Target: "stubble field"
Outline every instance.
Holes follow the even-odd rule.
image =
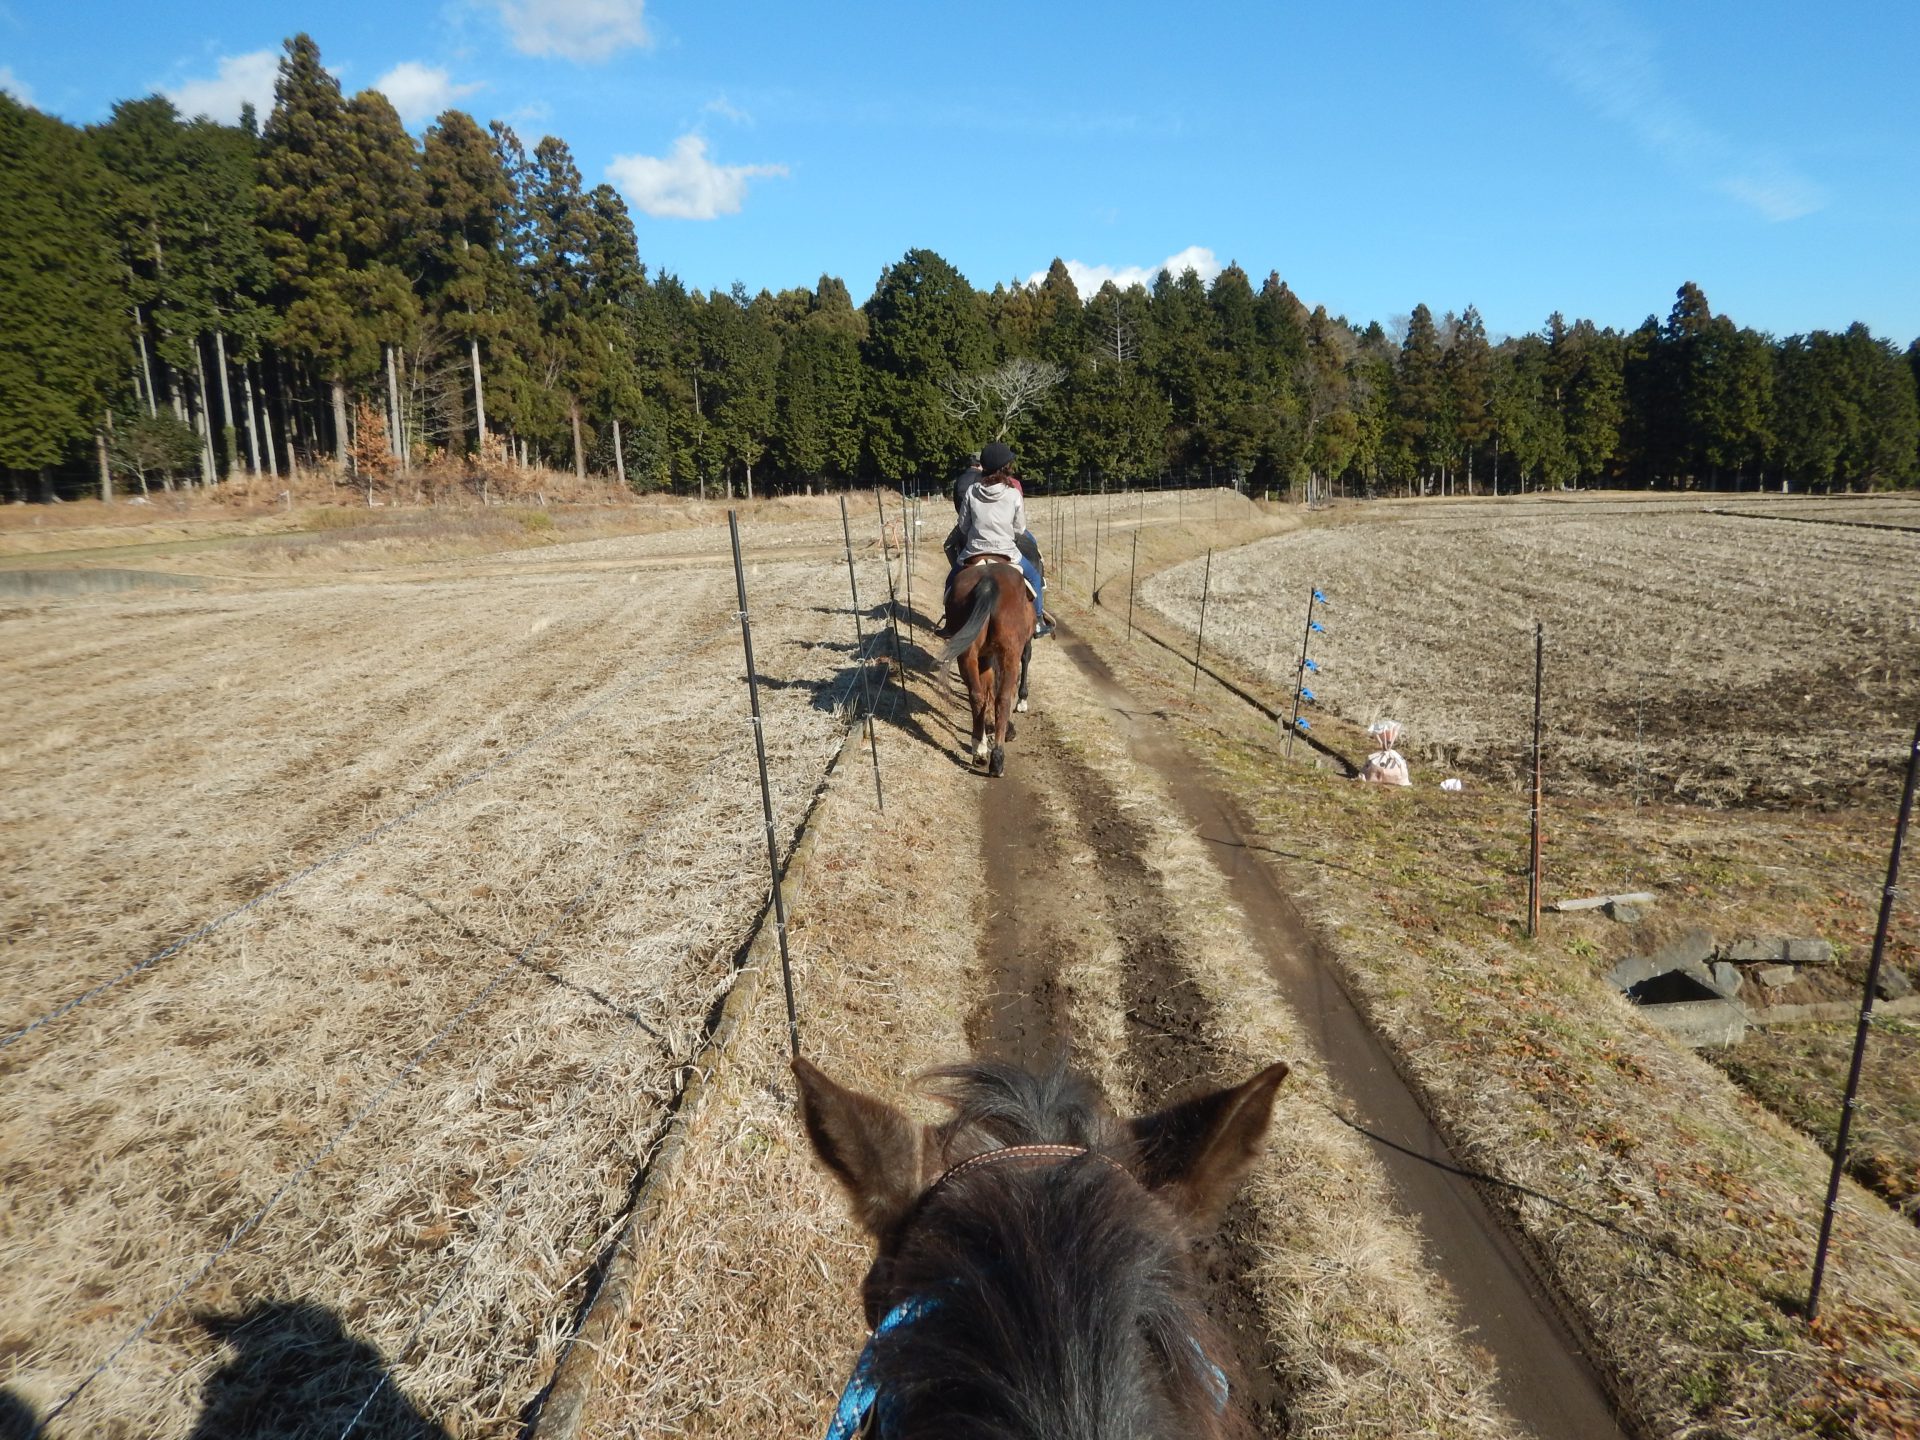
[[[1504,784],[1525,773],[1532,721],[1535,621],[1544,626],[1546,755],[1553,785],[1561,791],[1722,806],[1842,806],[1885,789],[1889,773],[1903,762],[1920,683],[1920,501],[1750,498],[1740,504],[1606,497],[1576,500],[1421,503],[1374,507],[1363,524],[1330,522],[1214,558],[1205,624],[1207,645],[1286,685],[1298,660],[1309,589],[1317,585],[1332,602],[1310,652],[1322,669],[1310,687],[1327,710],[1361,724],[1388,715],[1407,726],[1404,748],[1418,770]],[[1190,631],[1197,624],[1204,570],[1191,562],[1158,576],[1141,597]]]
[[[692,530],[571,545],[563,558],[522,550],[368,576],[272,559],[277,539],[249,545],[246,587],[8,603],[0,617],[5,747],[0,748],[0,1080],[7,1098],[0,1126],[0,1381],[9,1411],[54,1420],[55,1436],[338,1435],[357,1412],[368,1434],[414,1434],[422,1412],[449,1436],[509,1435],[548,1374],[596,1256],[650,1147],[766,891],[765,846],[726,529],[710,522]],[[744,523],[776,814],[790,831],[840,742],[854,646],[837,509],[819,501]]]

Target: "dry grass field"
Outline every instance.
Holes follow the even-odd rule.
[[[1640,1419],[1656,1434],[1910,1435],[1920,1427],[1920,1234],[1900,1211],[1920,1174],[1909,1022],[1888,1018],[1871,1038],[1852,1173],[1884,1198],[1846,1186],[1820,1326],[1801,1319],[1850,1025],[1757,1030],[1724,1055],[1692,1054],[1641,1020],[1601,979],[1614,962],[1699,925],[1719,934],[1823,935],[1836,945],[1835,965],[1779,994],[1782,1001],[1858,998],[1917,701],[1913,603],[1920,553],[1903,499],[1847,507],[1848,524],[1791,520],[1800,504],[1745,501],[1765,519],[1706,516],[1690,503],[1599,496],[1570,503],[1351,507],[1312,517],[1306,528],[1215,561],[1206,632],[1230,649],[1216,664],[1271,705],[1282,705],[1311,581],[1329,594],[1313,735],[1349,758],[1367,750],[1364,722],[1388,712],[1412,725],[1413,791],[1354,786],[1303,745],[1289,762],[1275,726],[1209,683],[1187,705],[1190,740],[1241,797],[1264,845],[1289,869],[1354,986],[1463,1155],[1504,1190],[1508,1211],[1590,1327]],[[1645,888],[1660,897],[1642,922],[1619,924],[1596,912],[1545,918],[1539,940],[1526,938],[1527,801],[1517,782],[1530,708],[1530,620],[1548,616],[1546,898]],[[1151,584],[1170,645],[1191,646],[1201,574],[1192,564]],[[1637,735],[1619,648],[1676,657],[1658,672],[1673,692],[1659,712],[1649,694]],[[1791,572],[1812,554],[1827,580],[1815,622],[1753,578]],[[1910,907],[1897,911],[1888,959],[1910,976],[1920,971]],[[1186,687],[1186,667],[1155,646],[1139,650],[1169,676],[1171,704]],[[1806,708],[1755,695],[1798,690],[1817,672],[1823,684]],[[1552,658],[1567,633],[1586,637],[1576,674]],[[1276,648],[1269,617],[1283,588],[1294,614]],[[1447,773],[1466,777],[1466,794],[1437,791]]]
[[[1548,752],[1558,790],[1727,806],[1845,805],[1885,790],[1889,773],[1903,763],[1920,684],[1920,500],[1628,499],[1587,497],[1533,502],[1415,502],[1333,512],[1328,522],[1214,559],[1206,624],[1208,645],[1284,685],[1298,659],[1309,586],[1319,586],[1333,604],[1311,652],[1323,671],[1311,688],[1332,712],[1363,724],[1384,714],[1405,722],[1407,752],[1417,766],[1485,782],[1512,782],[1524,771],[1531,726],[1534,622],[1544,625]],[[1160,575],[1141,595],[1190,633],[1198,619],[1203,567],[1191,562]]]
[[[335,1434],[364,1402],[375,1434],[413,1405],[451,1436],[510,1435],[547,1374],[592,1260],[621,1210],[766,890],[765,848],[726,529],[704,525],[535,551],[493,545],[460,562],[384,533],[318,563],[299,537],[256,536],[167,562],[207,588],[0,603],[0,794],[0,1081],[8,1098],[0,1124],[0,1386],[42,1416],[83,1385],[52,1431],[67,1436]],[[836,507],[819,501],[750,511],[743,526],[777,816],[791,828],[840,742],[854,646]]]

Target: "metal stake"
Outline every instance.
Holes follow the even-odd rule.
[[[1293,710],[1288,729],[1287,757],[1290,758],[1294,737],[1297,732],[1301,699],[1300,692],[1305,682],[1307,654],[1313,627],[1313,608],[1316,601],[1317,590],[1311,586],[1300,660],[1295,671],[1295,693]]]
[[[906,685],[903,654],[898,633],[898,619],[899,605],[891,563],[891,553],[885,532],[886,523],[883,497],[876,484],[876,501],[880,518],[880,536],[883,552],[883,563],[887,578],[889,593],[889,618],[895,665],[898,671],[898,678],[903,691]]]
[[[1197,687],[1204,636],[1204,624],[1210,587],[1211,548],[1207,551],[1205,568],[1203,576],[1203,592],[1197,629],[1192,689],[1191,693],[1197,693]]]
[[[1130,644],[1133,637],[1133,620],[1134,598],[1137,576],[1137,553],[1139,532],[1137,528],[1132,537],[1132,557],[1130,562],[1128,604],[1128,640]]]
[[[791,1054],[796,1057],[801,1052],[790,963],[786,920],[764,737],[764,726],[758,695],[756,673],[736,511],[729,509],[728,514],[757,760],[761,793],[771,886],[788,1020]]]
[[[1541,729],[1543,664],[1543,626],[1536,621],[1536,657],[1535,698],[1532,745],[1532,789],[1528,936],[1535,937],[1538,931],[1540,910],[1541,850],[1540,822],[1542,799]]]
[[[850,528],[845,493],[839,497],[843,523],[843,536],[851,589],[856,638],[855,662],[860,668],[862,702],[865,709],[864,721],[870,744],[878,809],[884,814],[884,801],[877,749],[877,729],[866,661],[857,578],[851,550]]]
[[[1876,987],[1883,958],[1892,910],[1898,894],[1897,885],[1900,862],[1920,768],[1920,723],[1916,725],[1879,914],[1874,944],[1863,990],[1863,996],[1813,1269],[1806,1314],[1809,1325],[1817,1318],[1819,1298],[1849,1140]]]

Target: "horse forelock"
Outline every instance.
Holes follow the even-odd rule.
[[[1093,1082],[1059,1064],[1040,1074],[997,1062],[976,1062],[933,1070],[924,1077],[928,1088],[951,1107],[952,1117],[939,1128],[936,1142],[948,1165],[993,1145],[1063,1144],[1103,1150],[1122,1162],[1131,1159],[1131,1137]]]
[[[883,1268],[886,1308],[910,1295],[935,1302],[914,1323],[877,1341],[874,1356],[886,1440],[981,1436],[1091,1440],[1097,1436],[1221,1436],[1240,1433],[1215,1404],[1212,1363],[1228,1364],[1228,1351],[1199,1306],[1182,1230],[1162,1204],[1114,1165],[1092,1155],[1043,1165],[1009,1163],[966,1170],[938,1188]],[[1091,1083],[1061,1068],[1036,1076],[1010,1066],[976,1064],[939,1071],[929,1077],[956,1112],[940,1132],[951,1159],[1001,1146],[1059,1144],[1089,1148],[1116,1159],[1131,1159],[1128,1132]]]
[[[963,1177],[920,1222],[889,1270],[890,1289],[934,1302],[915,1321],[875,1343],[874,1370],[886,1440],[985,1436],[1093,1440],[1097,1437],[1222,1436],[1235,1432],[1215,1401],[1209,1364],[1226,1358],[1225,1347],[1197,1304],[1182,1236],[1147,1192],[1094,1157],[1039,1168],[986,1168]]]

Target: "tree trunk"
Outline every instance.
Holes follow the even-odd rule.
[[[579,405],[577,398],[570,398],[570,415],[573,443],[574,465],[577,478],[582,480],[586,477]]]
[[[612,420],[612,433],[618,481],[623,491],[627,486],[627,478],[624,465],[623,442],[620,422],[617,417]]]
[[[261,443],[261,455],[267,456],[267,473],[277,477],[280,472],[280,457],[273,452],[273,407],[267,403],[267,393],[253,372],[253,361],[248,361],[244,374],[251,398],[248,402],[248,413],[259,408],[259,439]]]
[[[344,380],[335,377],[330,383],[334,428],[336,462],[344,472],[348,467],[348,424]]]
[[[480,456],[485,460],[487,445],[487,426],[484,402],[484,391],[480,355],[477,338],[470,338],[470,353],[476,421],[477,449]]]
[[[256,400],[250,361],[242,361],[241,387],[248,448],[250,472],[256,476],[262,473],[262,454],[256,410]]]
[[[390,453],[399,461],[403,443],[400,420],[400,411],[394,346],[383,343],[382,347],[387,386],[387,425]],[[405,467],[402,460],[398,467],[403,472]]]
[[[140,356],[141,372],[145,382],[146,398],[150,418],[157,418],[157,400],[155,383],[145,338],[144,327],[137,305],[134,309],[136,339]]]
[[[750,502],[754,499],[752,480],[752,467],[751,462],[745,462],[745,499]]]
[[[216,328],[216,358],[224,410],[223,436],[227,455],[229,477],[239,469],[239,424],[235,411],[223,331]],[[249,464],[250,471],[257,474],[257,465]]]
[[[100,482],[100,499],[105,504],[111,504],[113,499],[111,475],[106,435],[106,429],[96,430],[96,443]],[[112,412],[108,412],[109,425]]]
[[[217,484],[219,479],[218,464],[212,432],[208,387],[199,337],[192,341],[195,361],[199,426],[202,442],[202,462],[203,484],[209,488]]]

